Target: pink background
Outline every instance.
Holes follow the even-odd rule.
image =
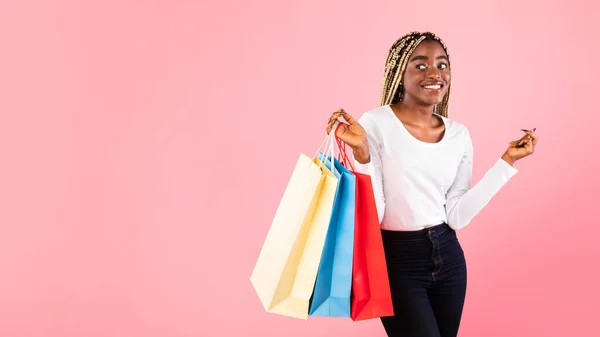
[[[438,32],[448,45],[454,67],[450,117],[469,126],[475,145],[475,181],[501,156],[508,142],[521,136],[519,129],[537,127],[540,139],[536,154],[518,163],[520,171],[468,227],[459,232],[469,264],[469,288],[460,336],[597,336],[598,288],[598,174],[598,83],[600,76],[597,10],[593,1],[354,1],[216,1],[57,1],[3,1],[0,5],[0,156],[0,335],[10,337],[217,336],[385,336],[379,320],[355,323],[345,319],[311,319],[307,322],[265,313],[251,287],[249,276],[299,151],[312,154],[323,139],[328,114],[342,106],[357,117],[378,104],[384,61],[392,41],[412,29]]]

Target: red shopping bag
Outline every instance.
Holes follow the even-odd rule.
[[[356,321],[395,315],[394,314],[383,243],[371,178],[369,175],[357,173],[345,153],[345,145],[338,140],[338,147],[340,147],[340,162],[350,166],[351,171],[356,177],[355,235],[353,259],[351,306],[351,320]]]

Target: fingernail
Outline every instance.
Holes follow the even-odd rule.
[[[536,130],[536,128],[532,128],[534,129],[531,131],[535,132]]]
[[[521,129],[521,131],[526,132],[527,132],[529,131],[525,129]]]

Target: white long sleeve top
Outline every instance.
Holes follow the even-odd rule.
[[[454,230],[465,227],[499,190],[518,170],[500,158],[475,185],[471,187],[473,156],[473,146],[468,129],[465,125],[444,117],[440,116],[445,125],[445,131],[442,139],[436,143],[423,142],[414,137],[397,117],[389,105],[385,105],[373,109],[365,113],[358,121],[367,132],[371,158],[369,163],[363,164],[354,161],[356,171],[371,176],[381,229],[407,231],[419,230],[446,222]]]

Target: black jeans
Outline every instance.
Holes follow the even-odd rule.
[[[389,337],[456,337],[458,332],[466,293],[467,273],[464,253],[454,230],[444,223],[424,230],[410,232],[382,230],[382,234],[386,258],[395,316],[380,318]]]

